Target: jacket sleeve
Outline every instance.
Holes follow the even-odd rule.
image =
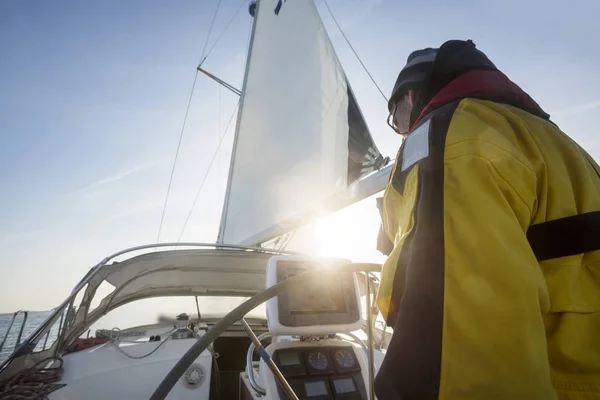
[[[395,321],[393,337],[376,381],[377,398],[510,399],[551,399],[555,397],[551,384],[543,315],[549,306],[547,290],[541,270],[525,236],[536,205],[536,175],[517,149],[499,133],[511,129],[502,119],[487,119],[461,109],[432,117],[429,129],[429,147],[427,157],[407,169],[418,168],[419,182],[414,231],[410,240],[402,249],[400,259],[406,260],[404,271],[405,287]]]
[[[384,228],[383,222],[380,225],[380,227],[377,238],[376,249],[384,255],[389,256],[392,251],[394,246],[392,242],[387,235]],[[378,209],[380,214],[380,218],[383,220],[383,199],[384,198],[380,197],[376,199]]]

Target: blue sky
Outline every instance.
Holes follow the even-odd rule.
[[[0,216],[0,312],[21,308],[47,309],[56,305],[92,265],[108,254],[126,247],[155,241],[170,170],[192,81],[217,1],[205,0],[171,2],[143,0],[89,2],[3,0],[0,4]],[[438,45],[450,38],[471,39],[513,80],[531,94],[564,130],[587,149],[596,159],[600,159],[600,140],[597,127],[600,122],[600,53],[597,21],[600,5],[597,1],[509,1],[498,2],[460,1],[328,0],[350,40],[379,84],[388,93],[410,50]],[[176,240],[219,139],[238,98],[201,75],[196,87],[164,225],[161,241]],[[394,155],[400,142],[385,125],[386,105],[335,28],[321,0],[315,0],[377,143],[386,155]],[[231,128],[182,239],[212,242],[216,237],[232,139]],[[204,67],[240,88],[250,21],[245,5],[206,62]],[[210,44],[242,4],[242,0],[223,0]]]

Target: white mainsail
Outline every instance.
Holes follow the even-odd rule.
[[[374,144],[339,61],[312,0],[261,0],[257,4],[252,42],[249,52],[228,183],[219,236],[219,243],[258,244],[294,229],[306,218],[314,216],[324,209],[334,209],[361,199],[382,189],[386,181],[384,173],[369,181],[367,190],[356,190],[356,180],[383,166],[383,158]]]

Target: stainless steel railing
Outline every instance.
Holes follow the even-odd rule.
[[[2,341],[0,344],[0,352],[2,351],[12,328],[15,322],[18,315],[23,313],[23,319],[20,326],[18,335],[13,350],[17,348],[21,342],[21,340],[25,325],[27,321],[28,315],[28,311],[20,310],[14,313],[10,323]]]

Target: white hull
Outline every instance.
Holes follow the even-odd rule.
[[[53,400],[63,400],[86,399],[92,400],[121,399],[148,399],[165,376],[197,339],[168,340],[154,353],[142,359],[129,358],[120,352],[116,344],[108,343],[64,356],[64,371],[60,383],[66,384],[66,386],[50,394],[49,398]],[[205,351],[193,363],[203,369],[204,375],[203,382],[195,388],[186,387],[182,379],[173,389],[167,399],[209,399],[212,358],[210,352]],[[128,354],[137,357],[147,354],[156,348],[161,342],[147,342],[143,343],[120,343],[119,348]]]

